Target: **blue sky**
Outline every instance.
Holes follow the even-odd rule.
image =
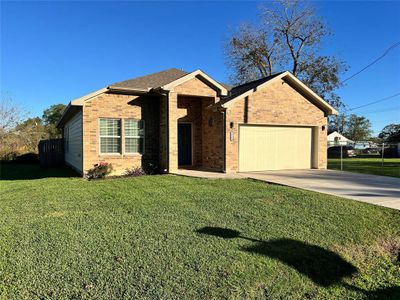
[[[64,103],[114,82],[173,67],[189,71],[200,68],[216,79],[224,82],[228,81],[229,71],[224,64],[223,43],[232,31],[243,21],[256,22],[258,2],[247,1],[201,2],[107,2],[100,1],[78,2],[5,2],[1,1],[1,94],[12,98],[25,106],[31,116],[40,115],[45,108],[56,103]],[[400,40],[400,2],[381,1],[373,2],[318,1],[312,3],[334,33],[323,45],[321,53],[336,55],[350,66],[350,70],[343,75],[343,79],[354,73],[379,56],[390,46]],[[400,47],[397,47],[379,62],[350,81],[338,91],[344,102],[351,108],[400,92]],[[388,123],[400,122],[400,97],[353,111],[368,117],[371,121],[376,134]]]

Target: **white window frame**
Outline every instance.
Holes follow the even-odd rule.
[[[110,155],[119,156],[121,155],[123,150],[122,143],[122,133],[123,129],[122,120],[121,118],[113,118],[101,117],[98,119],[99,137],[99,154],[102,155]],[[101,133],[101,119],[116,120],[120,122],[120,135],[118,136],[102,136]],[[101,151],[101,138],[117,138],[119,139],[120,147],[120,151],[118,152],[112,152],[110,153]]]
[[[145,130],[145,120],[141,119],[129,118],[125,118],[124,121],[124,146],[123,148],[124,154],[131,155],[144,155],[145,151],[145,135],[146,137]],[[128,120],[132,120],[142,122],[143,126],[143,136],[138,135],[136,136],[126,136],[125,133],[125,122]],[[143,139],[143,149],[142,153],[138,152],[126,152],[126,138],[134,138]]]

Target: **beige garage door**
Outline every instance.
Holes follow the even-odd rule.
[[[289,169],[309,169],[312,165],[312,128],[308,127],[263,126],[254,126],[240,125],[239,142],[239,171],[243,172],[246,171],[282,170]]]

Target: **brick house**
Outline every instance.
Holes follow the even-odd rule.
[[[173,172],[180,168],[204,169],[225,172],[256,171],[282,169],[326,168],[327,126],[327,115],[337,114],[336,110],[289,72],[284,72],[231,88],[218,82],[200,70],[189,73],[174,68],[156,73],[116,83],[70,102],[58,124],[62,128],[65,146],[65,163],[83,174],[95,164],[104,161],[112,163],[116,174],[122,174],[126,168],[156,164],[165,172]]]

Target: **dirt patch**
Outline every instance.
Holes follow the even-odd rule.
[[[390,238],[381,239],[376,242],[372,244],[366,245],[334,245],[333,248],[337,252],[342,254],[346,257],[352,261],[359,262],[366,262],[372,257],[382,256],[386,256],[390,257],[393,263],[400,264],[400,237],[394,237]]]
[[[378,247],[382,249],[385,252],[391,257],[395,260],[396,263],[400,264],[400,238],[398,238],[396,239],[382,240],[378,242]]]

